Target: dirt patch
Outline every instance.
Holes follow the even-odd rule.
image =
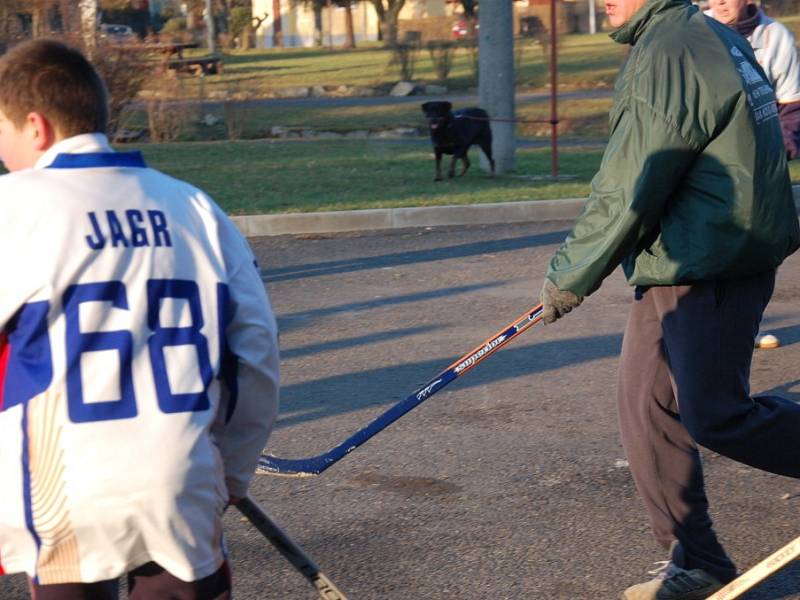
[[[369,487],[376,488],[382,491],[396,493],[406,497],[411,497],[421,495],[433,495],[442,496],[461,493],[462,487],[440,479],[425,477],[403,476],[384,475],[372,472],[364,472],[348,480],[349,483],[358,487]]]

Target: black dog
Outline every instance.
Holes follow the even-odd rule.
[[[441,159],[443,154],[453,155],[447,177],[454,178],[456,159],[462,159],[463,168],[459,176],[463,176],[471,165],[466,153],[472,144],[478,144],[490,163],[492,178],[495,171],[495,165],[492,155],[492,135],[487,111],[479,108],[468,108],[452,112],[452,103],[445,101],[432,101],[421,104],[421,108],[427,119],[436,159],[436,181],[442,180]]]

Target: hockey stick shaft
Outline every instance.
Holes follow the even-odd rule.
[[[731,600],[738,597],[783,567],[800,557],[800,537],[798,537],[768,557],[710,596],[706,600]]]
[[[345,596],[320,570],[314,561],[271,519],[267,513],[248,497],[244,497],[235,506],[268,541],[316,588],[320,598],[327,600],[347,600]]]
[[[541,319],[543,305],[539,304],[516,319],[494,335],[459,358],[416,391],[387,410],[367,425],[336,446],[321,455],[304,459],[285,459],[267,455],[261,455],[256,473],[300,477],[317,475],[361,445],[437,392],[449,383],[473,368]]]

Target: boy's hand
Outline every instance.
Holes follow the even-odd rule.
[[[552,323],[582,303],[583,298],[576,295],[572,292],[558,289],[549,279],[545,279],[540,295],[540,300],[543,305],[542,321],[546,324]]]

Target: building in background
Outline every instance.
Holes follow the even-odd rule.
[[[332,2],[323,8],[318,18],[311,3],[294,0],[252,0],[252,14],[260,18],[266,13],[267,17],[260,24],[255,34],[256,46],[262,48],[269,48],[281,45],[285,47],[314,47],[317,36],[321,37],[321,43],[325,46],[342,46],[346,40],[346,10]],[[364,41],[374,41],[378,39],[378,19],[372,4],[368,2],[359,2],[352,7],[353,29],[356,43]]]
[[[346,10],[332,2],[316,14],[311,3],[300,0],[252,0],[252,12],[254,16],[268,15],[258,27],[255,38],[257,47],[310,47],[320,40],[323,46],[342,46],[346,40]],[[407,0],[400,14],[398,23],[401,42],[408,31],[420,32],[422,41],[432,39],[453,39],[453,26],[462,13],[460,0]],[[598,9],[596,0],[556,0],[558,33],[589,32],[593,25],[590,12],[592,6],[598,23],[603,19],[602,9]],[[378,17],[371,2],[361,1],[352,5],[354,35],[356,43],[364,41],[377,41],[379,37]],[[520,35],[520,20],[535,18],[546,28],[550,25],[550,0],[514,0],[514,35]]]

